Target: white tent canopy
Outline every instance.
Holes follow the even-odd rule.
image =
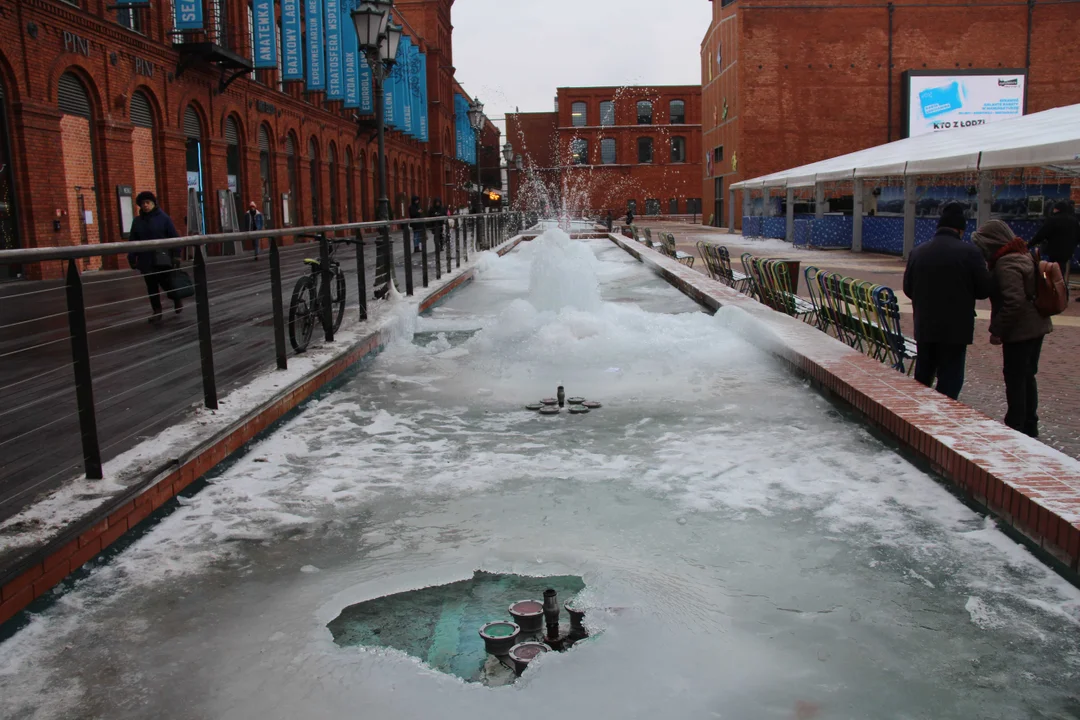
[[[1080,103],[980,126],[913,137],[733,184],[729,189],[792,188],[811,187],[818,183],[858,178],[965,172],[1018,167],[1047,166],[1071,166],[1080,172]]]

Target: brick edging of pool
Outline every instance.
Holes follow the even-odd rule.
[[[147,519],[152,513],[305,402],[319,390],[366,357],[378,352],[383,345],[382,330],[375,330],[227,427],[192,450],[178,464],[156,472],[144,482],[133,486],[128,492],[110,501],[54,538],[0,571],[0,626]],[[425,312],[474,278],[475,265],[456,270],[458,274],[419,302],[418,312]],[[500,256],[508,253],[527,237],[517,236],[496,250]]]
[[[612,233],[609,238],[696,302],[713,311],[725,306],[736,306],[763,323],[772,337],[757,339],[757,344],[786,361],[796,371],[849,406],[873,427],[877,428],[958,488],[968,501],[991,512],[1056,563],[1070,581],[1077,582],[1080,571],[1080,462],[1013,430],[962,403],[951,400],[850,347],[813,327],[772,309],[739,292],[630,239]]]

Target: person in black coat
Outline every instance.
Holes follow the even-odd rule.
[[[626,221],[628,225],[633,225],[634,217],[634,213],[632,209],[628,209],[626,216]]]
[[[413,252],[420,252],[422,243],[424,242],[424,223],[414,223],[409,224],[412,230]],[[411,199],[411,203],[408,209],[408,216],[410,220],[416,220],[426,217],[421,205],[420,197],[414,195]]]
[[[179,249],[129,253],[128,258],[129,266],[142,272],[153,313],[149,321],[153,323],[160,322],[162,315],[162,308],[159,292],[163,288],[168,294],[176,289],[174,270],[180,266]],[[169,216],[161,210],[157,203],[156,197],[152,192],[144,191],[137,196],[136,203],[140,209],[139,215],[133,220],[129,235],[131,241],[175,238],[180,236]],[[176,313],[182,312],[183,300],[177,296],[174,300],[174,308]]]
[[[903,280],[904,293],[913,301],[915,336],[918,348],[915,371],[915,379],[931,388],[937,378],[936,390],[956,400],[963,386],[967,346],[973,343],[976,300],[990,297],[991,276],[981,252],[976,246],[961,239],[966,225],[964,206],[959,203],[949,203],[942,208],[937,232],[932,240],[911,251]]]
[[[1031,249],[1038,248],[1049,257],[1051,261],[1059,264],[1067,289],[1071,261],[1080,242],[1080,224],[1070,203],[1066,201],[1059,201],[1055,206],[1052,213],[1028,244]]]
[[[441,252],[443,245],[443,241],[447,228],[447,224],[445,220],[447,216],[447,210],[443,205],[440,198],[436,197],[432,202],[427,214],[429,218],[440,218],[428,224],[434,236],[437,250]]]

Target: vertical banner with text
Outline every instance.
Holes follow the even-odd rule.
[[[324,0],[325,14],[326,74],[327,100],[342,100],[344,96],[342,65],[341,26],[341,0]]]
[[[420,87],[421,93],[420,116],[420,139],[423,143],[429,141],[428,123],[429,119],[428,114],[428,97],[427,74],[427,61],[426,54],[421,53],[419,56],[420,68]]]
[[[283,70],[282,80],[287,81],[304,80],[304,68],[302,40],[303,36],[300,0],[281,0],[282,26],[282,40]]]
[[[411,97],[412,67],[411,68],[412,46],[410,38],[403,36],[399,50],[399,63],[403,65],[404,71],[401,76],[401,91],[398,96],[402,115],[402,125],[404,132],[410,136],[414,135]]]
[[[313,91],[326,90],[326,80],[324,70],[323,43],[323,5],[322,0],[305,0],[306,18],[306,37],[308,66],[307,83],[307,89]]]
[[[252,4],[253,20],[253,55],[252,60],[255,68],[277,68],[277,53],[275,7],[274,0],[253,0]]]
[[[203,28],[203,15],[202,0],[174,0],[174,10],[175,14],[174,18],[176,30],[194,30]]]

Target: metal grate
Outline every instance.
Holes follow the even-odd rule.
[[[193,107],[189,105],[185,111],[184,118],[184,132],[186,137],[190,139],[201,140],[201,124],[197,113]]]
[[[237,126],[233,117],[227,117],[225,124],[225,138],[228,145],[234,146],[239,145],[239,135]]]
[[[271,149],[269,135],[265,125],[261,125],[258,134],[258,145],[260,152],[270,153]],[[289,142],[291,143],[291,138]]]
[[[85,87],[79,78],[70,73],[66,73],[61,76],[58,87],[58,106],[63,113],[91,119],[91,111],[89,99]]]
[[[153,116],[151,107],[148,99],[144,93],[140,91],[136,91],[132,96],[131,102],[130,117],[132,123],[137,127],[153,129]]]

